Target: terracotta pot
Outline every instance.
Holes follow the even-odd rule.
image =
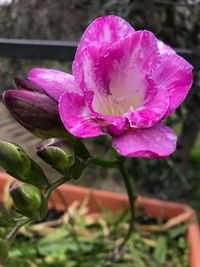
[[[191,220],[192,222],[188,228],[187,233],[187,241],[191,244],[190,255],[190,267],[200,267],[200,232],[195,213],[189,206],[172,202],[143,197],[139,196],[137,202],[138,205],[143,207],[147,214],[156,217],[161,217],[168,220],[165,226],[172,225],[177,221],[181,223],[186,221]],[[55,206],[59,210],[65,210],[67,206],[71,204],[75,201],[81,202],[87,198],[88,202],[89,212],[93,213],[96,212],[100,212],[102,208],[105,208],[113,210],[119,210],[128,207],[128,199],[126,195],[122,194],[98,190],[91,189],[70,185],[62,185],[57,190],[52,193],[49,206]],[[9,179],[14,179],[8,175],[4,173],[0,173],[0,201],[2,201],[4,188]]]

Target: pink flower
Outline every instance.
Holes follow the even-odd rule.
[[[157,39],[151,32],[146,30],[136,31],[124,20],[116,16],[99,17],[86,29],[79,44],[73,64],[73,76],[62,72],[46,69],[33,69],[29,74],[29,79],[42,88],[45,92],[59,103],[59,112],[65,128],[74,135],[81,138],[100,136],[108,133],[112,136],[113,144],[117,151],[125,157],[165,157],[173,153],[176,147],[176,135],[174,131],[165,125],[161,121],[171,115],[184,100],[192,84],[192,66],[181,57],[176,54],[174,50]]]

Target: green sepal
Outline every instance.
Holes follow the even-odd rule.
[[[48,210],[48,200],[46,198],[42,197],[42,203],[38,210],[33,214],[35,215],[33,215],[36,220],[38,221],[42,220],[47,216]]]
[[[40,188],[47,187],[48,187],[49,183],[46,177],[46,176],[40,166],[31,159],[31,167],[29,171],[25,174],[19,174],[11,172],[6,172],[9,174],[14,177],[18,180],[22,182],[31,184],[36,186]]]
[[[79,160],[76,156],[75,163],[71,169],[69,175],[71,179],[75,179],[75,180],[79,179],[82,173],[86,167],[86,165],[84,161],[80,159]]]

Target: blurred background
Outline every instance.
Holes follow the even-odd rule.
[[[160,39],[169,44],[195,63],[193,87],[186,101],[166,123],[175,129],[179,137],[177,152],[172,157],[160,160],[150,159],[129,159],[128,164],[132,176],[135,180],[137,191],[142,194],[191,204],[200,214],[200,70],[200,0],[106,0],[95,1],[89,0],[30,0],[0,0],[0,90],[10,89],[14,87],[13,80],[14,75],[26,78],[27,73],[31,68],[40,67],[53,68],[71,72],[71,66],[74,50],[66,52],[66,60],[64,57],[44,58],[42,54],[38,56],[30,56],[33,48],[27,49],[20,57],[15,55],[15,46],[11,47],[11,51],[6,51],[2,45],[6,43],[5,38],[44,40],[54,40],[68,42],[77,42],[88,24],[94,19],[99,16],[113,14],[120,16],[130,22],[136,30],[143,29],[151,30]],[[22,144],[35,159],[34,145],[39,141],[32,136],[16,122],[13,120],[0,101],[0,138]],[[94,167],[88,169],[77,183],[91,187],[104,188],[115,191],[124,191],[123,183],[118,173],[112,169],[108,171],[101,168]],[[101,154],[109,159],[108,141],[105,137],[94,140],[86,140],[88,147],[95,153]],[[44,167],[50,178],[58,177],[58,174],[43,164]],[[68,43],[73,48],[75,43]],[[25,54],[29,54],[28,58]]]

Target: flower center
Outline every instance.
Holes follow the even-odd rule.
[[[93,106],[96,112],[106,115],[122,115],[127,112],[130,108],[135,110],[142,106],[146,90],[146,85],[144,82],[144,78],[142,75],[138,75],[137,71],[129,70],[131,71],[124,70],[123,72],[122,69],[118,75],[115,74],[110,80],[108,88],[106,91],[109,93],[103,94],[98,91],[94,92]]]

